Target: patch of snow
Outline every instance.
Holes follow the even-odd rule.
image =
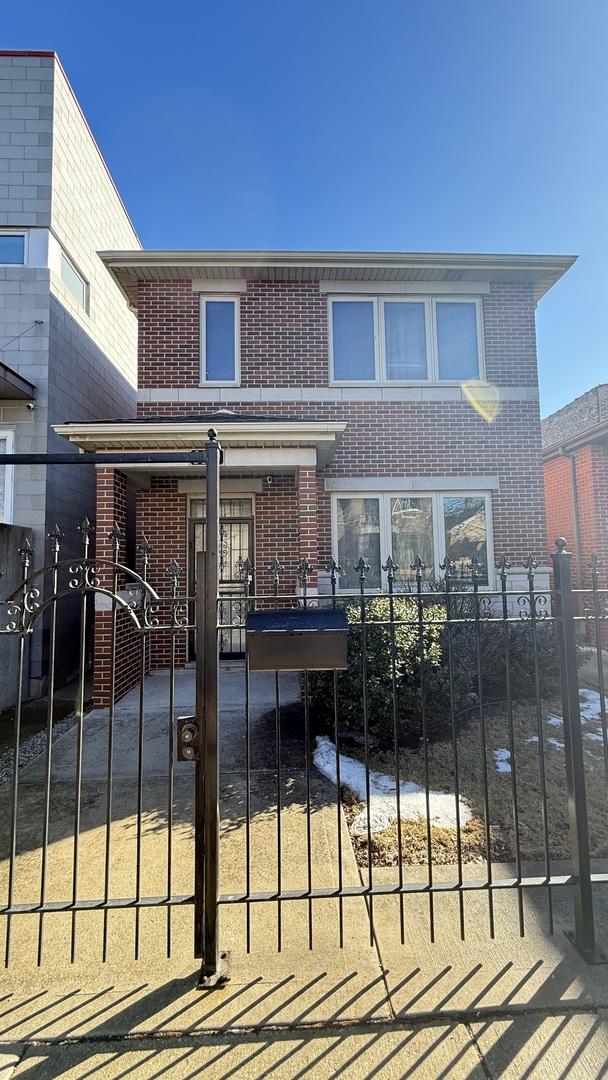
[[[601,733],[593,732],[585,732],[584,736],[587,740],[594,741],[601,743],[603,742],[603,736]]]
[[[546,739],[547,743],[552,745],[556,748],[563,751],[565,747],[565,743],[553,737],[550,737]]]
[[[601,696],[598,691],[586,688],[579,690],[581,717],[585,721],[596,720],[601,719],[602,711],[602,703]]]
[[[547,718],[547,724],[555,727],[559,727],[563,726],[563,721],[561,717],[552,715]]]
[[[397,820],[397,792],[395,779],[385,774],[370,770],[369,775],[370,799],[370,816],[369,820],[371,832],[379,832]],[[425,789],[414,782],[401,782],[399,790],[399,807],[401,819],[409,820],[427,820]],[[456,809],[454,795],[431,790],[429,794],[430,825],[451,828],[456,828]],[[340,781],[350,788],[359,800],[366,802],[366,771],[363,763],[344,755],[339,754]],[[328,736],[317,736],[313,760],[320,772],[335,784],[337,780],[336,765],[336,747]],[[357,816],[351,826],[351,831],[359,836],[368,832],[368,812],[366,806]],[[460,821],[463,826],[474,817],[470,808],[461,797],[459,801]]]
[[[526,739],[526,743],[534,744],[539,742],[539,740],[538,736],[534,735]]]
[[[496,749],[493,751],[495,762],[495,767],[497,772],[502,773],[511,773],[510,752],[508,749]]]

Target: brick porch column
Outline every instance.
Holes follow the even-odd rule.
[[[114,524],[118,525],[123,535],[120,544],[119,561],[125,563],[125,542],[127,515],[127,478],[123,473],[111,468],[101,468],[96,470],[96,514],[95,559],[113,561],[113,544],[109,534]],[[108,706],[110,699],[111,673],[112,623],[111,600],[102,594],[95,594],[94,647],[94,700],[97,707]],[[137,659],[139,655],[140,641],[135,624],[126,612],[119,610],[117,614],[116,647],[115,698],[119,699],[138,681],[140,668]],[[101,567],[97,571],[102,588],[112,590],[113,573],[110,569]],[[125,585],[124,580],[118,580],[119,589]]]
[[[319,557],[317,484],[317,476],[316,467],[303,466],[298,468],[297,481],[298,557],[300,562],[307,560],[313,568],[309,581],[310,588],[316,589],[318,585]]]

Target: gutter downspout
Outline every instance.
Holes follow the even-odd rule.
[[[571,471],[571,490],[575,552],[575,563],[577,582],[577,586],[580,590],[584,586],[580,531],[579,508],[579,504],[577,488],[577,480],[575,452],[564,454],[570,461]]]

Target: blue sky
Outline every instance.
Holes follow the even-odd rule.
[[[416,251],[505,251],[579,254],[579,262],[539,305],[538,324],[542,409],[544,414],[608,377],[606,338],[608,219],[608,5],[598,0],[327,0],[298,4],[277,0],[184,0],[178,5],[153,2],[76,5],[65,0],[32,0],[26,5],[5,4],[2,17],[2,47],[57,49],[145,247],[370,249]]]

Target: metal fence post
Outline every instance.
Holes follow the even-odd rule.
[[[197,636],[197,667],[202,662],[199,655],[202,651],[203,670],[197,676],[197,720],[200,725],[202,712],[202,742],[197,772],[196,811],[197,854],[202,858],[202,873],[197,874],[197,884],[202,887],[202,901],[197,908],[202,915],[202,925],[196,928],[202,935],[202,961],[200,987],[209,987],[219,985],[227,979],[226,956],[220,952],[218,908],[219,882],[219,662],[217,630],[219,583],[219,469],[222,453],[215,429],[209,428],[206,449],[206,518],[204,576],[204,594],[198,589],[199,605],[198,625],[204,633]]]
[[[597,959],[595,940],[587,807],[585,784],[583,744],[580,712],[576,641],[571,570],[571,553],[566,551],[566,540],[560,537],[556,541],[557,550],[552,556],[555,585],[555,613],[558,631],[561,691],[564,731],[572,870],[576,880],[574,890],[575,934],[569,936],[585,960],[590,962]]]

